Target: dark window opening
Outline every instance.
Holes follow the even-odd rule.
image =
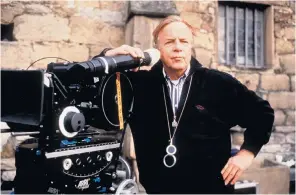
[[[1,41],[14,41],[15,39],[13,37],[13,32],[14,24],[12,23],[10,24],[1,24]]]

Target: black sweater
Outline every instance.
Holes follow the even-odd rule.
[[[177,120],[180,116],[189,86],[190,79],[192,75],[192,83],[186,104],[176,132],[174,142],[177,148],[176,158],[178,163],[172,168],[166,168],[163,163],[163,158],[166,153],[166,148],[169,142],[169,132],[163,93],[163,88],[165,81],[162,71],[162,62],[160,61],[149,71],[128,72],[128,75],[132,82],[134,90],[134,105],[130,125],[132,131],[140,176],[140,181],[148,193],[228,193],[220,172],[230,157],[231,147],[230,128],[237,125],[246,128],[244,135],[244,142],[241,148],[253,152],[256,156],[263,145],[269,141],[274,120],[274,111],[267,102],[248,89],[236,79],[226,73],[202,67],[196,59],[192,58],[189,75],[184,84],[177,112]],[[173,113],[167,89],[165,87],[169,121],[170,125],[173,120]]]

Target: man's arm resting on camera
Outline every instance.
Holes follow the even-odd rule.
[[[239,178],[243,172],[245,170],[251,165],[253,160],[256,156],[260,150],[262,146],[268,142],[270,137],[274,120],[274,111],[271,107],[269,103],[258,96],[252,91],[232,77],[230,86],[234,88],[234,95],[232,103],[232,108],[235,123],[246,129],[244,133],[244,142],[239,152],[233,157],[229,159],[229,160],[221,172],[225,181],[225,186],[229,183],[234,184]]]

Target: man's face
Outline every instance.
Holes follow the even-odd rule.
[[[161,54],[161,59],[166,67],[177,71],[186,70],[190,63],[191,55],[192,44],[193,38],[191,30],[182,22],[172,22],[164,27],[159,33],[158,36],[157,46]]]

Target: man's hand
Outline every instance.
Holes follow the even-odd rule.
[[[122,46],[109,50],[105,53],[105,56],[109,56],[124,55],[130,55],[135,58],[144,58],[144,54],[142,50],[140,48],[132,47],[128,45],[122,45]]]
[[[128,45],[123,45],[119,47],[114,49],[108,50],[105,54],[105,56],[109,56],[124,55],[130,55],[135,58],[144,58],[144,53],[140,48],[132,47]],[[150,70],[152,66],[143,66],[142,65],[141,70]],[[135,71],[135,72],[140,68],[136,68],[132,70]]]
[[[234,156],[230,158],[224,168],[222,169],[221,173],[225,182],[225,185],[228,185],[230,181],[233,186],[235,183],[246,169],[251,165],[254,158],[254,154],[252,152],[245,150],[241,150]]]

